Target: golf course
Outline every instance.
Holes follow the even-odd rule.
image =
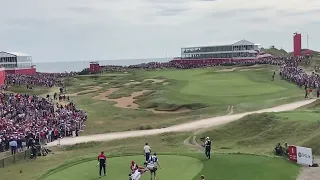
[[[277,143],[286,143],[312,148],[314,155],[320,155],[320,145],[319,118],[320,102],[316,100],[304,100],[304,90],[291,83],[280,78],[278,66],[266,65],[219,67],[196,69],[180,70],[174,69],[152,70],[133,70],[126,72],[108,72],[99,74],[76,76],[70,79],[66,95],[75,103],[77,107],[86,111],[88,117],[83,131],[74,140],[70,138],[62,139],[62,146],[56,146],[55,141],[47,146],[53,151],[49,155],[32,160],[25,161],[0,169],[0,180],[20,179],[29,180],[93,180],[98,179],[97,155],[103,150],[107,157],[107,176],[100,179],[113,180],[128,179],[130,163],[133,159],[138,165],[143,165],[144,159],[142,152],[144,144],[148,142],[153,152],[157,152],[161,168],[157,172],[157,180],[199,180],[201,175],[205,175],[206,179],[215,180],[296,180],[302,172],[301,167],[283,157],[275,157],[274,148]],[[9,91],[14,92],[35,94],[44,96],[58,92],[57,88],[36,88],[27,91],[25,87],[10,87]],[[203,137],[210,137],[212,141],[212,159],[207,159],[201,146]],[[196,123],[206,119],[209,124],[203,123],[196,129]],[[141,179],[146,180],[151,178],[148,171]],[[142,135],[124,136],[130,132]],[[275,70],[277,74],[272,82],[272,75]],[[225,118],[225,123],[218,122],[220,118]],[[259,110],[275,108],[267,111],[259,112]],[[175,127],[180,130],[171,130]]]

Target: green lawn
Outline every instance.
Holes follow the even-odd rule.
[[[259,156],[245,155],[215,154],[210,161],[199,154],[186,154],[184,155],[162,155],[158,156],[162,168],[157,171],[157,179],[173,179],[194,180],[198,180],[201,175],[205,175],[206,179],[223,180],[227,179],[234,180],[267,180],[271,179],[280,180],[294,180],[299,171],[299,167],[282,159]],[[41,178],[41,180],[52,180],[59,179],[63,180],[74,179],[81,180],[98,179],[98,172],[97,161],[88,159],[77,163],[73,163],[72,166],[67,164],[56,169],[50,172]],[[101,179],[124,179],[128,178],[129,169],[131,160],[143,163],[144,156],[124,156],[122,157],[114,157],[108,159],[107,172],[107,176]],[[145,180],[150,179],[150,174],[147,173],[142,176],[141,180]],[[282,169],[282,172],[277,170]]]
[[[195,158],[185,156],[163,155],[158,156],[160,161],[163,168],[158,170],[158,179],[180,179],[191,180],[201,171],[202,167],[202,162]],[[46,180],[57,180],[55,179],[66,180],[73,179],[82,180],[97,179],[98,175],[98,169],[96,160],[86,162],[82,163],[66,168],[64,168],[49,176],[41,179]],[[111,180],[116,179],[128,179],[128,175],[130,171],[131,160],[135,160],[138,164],[143,165],[144,156],[125,156],[123,157],[119,157],[109,158],[107,162],[107,176],[101,179],[107,179]],[[150,179],[149,173],[146,173],[141,180],[145,180]]]

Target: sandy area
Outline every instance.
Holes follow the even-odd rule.
[[[163,79],[146,79],[143,81],[153,81],[153,83],[160,83],[166,81]]]
[[[156,114],[177,114],[191,112],[191,110],[186,108],[182,108],[178,110],[174,111],[160,111],[156,110],[153,108],[147,108],[149,109],[145,109],[152,112]]]
[[[168,85],[170,83],[168,82],[164,82],[163,85]]]
[[[106,96],[108,96],[119,89],[120,88],[111,88],[106,91],[102,93],[101,93],[97,96],[93,97],[93,99],[98,100],[103,100],[116,102],[116,104],[114,106],[121,108],[139,109],[139,105],[133,102],[136,100],[136,96],[137,97],[145,93],[145,92],[149,92],[151,90],[144,90],[132,93],[131,96],[127,97],[123,97],[116,99],[111,99]]]
[[[231,68],[229,69],[224,69],[218,70],[215,72],[230,72],[236,70],[236,68]]]
[[[141,84],[141,82],[131,82],[123,84],[126,86],[138,84]]]
[[[108,96],[119,89],[120,88],[111,88],[106,91],[102,93],[101,93],[97,96],[92,97],[92,99],[99,100],[108,100],[110,99],[106,96]]]
[[[83,143],[93,141],[109,141],[118,139],[122,139],[136,137],[155,135],[171,132],[197,131],[197,130],[209,128],[217,126],[235,121],[247,115],[257,113],[271,112],[275,112],[290,111],[300,107],[311,103],[315,101],[315,98],[310,100],[305,100],[270,108],[257,111],[243,113],[231,115],[220,116],[191,122],[177,125],[165,128],[148,130],[128,131],[111,133],[91,135],[87,136],[81,136],[74,138],[65,138],[61,139],[60,144],[63,145],[73,145],[79,143]],[[49,142],[48,146],[57,146],[57,141],[50,143]]]
[[[99,86],[88,86],[89,89],[75,93],[70,94],[66,94],[66,96],[76,96],[80,93],[87,93],[100,90],[101,89],[103,88]]]
[[[253,68],[251,69],[242,69],[239,71],[252,71],[250,70],[255,71],[263,70],[263,68]]]
[[[123,108],[138,109],[139,107],[139,105],[135,103],[134,102],[138,96],[142,95],[146,92],[149,92],[149,90],[143,90],[141,91],[135,92],[130,95],[132,96],[127,97],[123,97],[116,99],[109,99],[109,101],[113,101],[118,103],[114,105],[117,107]]]
[[[144,79],[143,82],[147,81],[153,81],[153,83],[160,83],[166,81],[162,79]],[[130,85],[141,84],[142,82],[137,82],[139,81],[135,82],[134,80],[130,80],[130,82],[123,84],[126,86]]]
[[[139,109],[139,105],[134,102],[138,96],[140,96],[147,92],[150,92],[150,90],[144,90],[132,93],[131,95],[127,97],[123,97],[116,99],[111,99],[106,96],[108,96],[119,89],[120,88],[111,88],[104,92],[99,94],[98,96],[93,97],[93,99],[98,100],[103,100],[115,102],[117,103],[114,106],[121,108],[138,109]],[[158,111],[153,108],[151,108],[145,109],[154,113],[160,114],[169,113],[174,113],[176,114],[189,112],[192,110],[184,108],[183,108],[176,111]]]

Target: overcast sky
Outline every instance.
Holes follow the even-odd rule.
[[[70,61],[122,59],[157,57],[171,57],[180,55],[180,48],[184,46],[211,45],[229,43],[243,39],[258,43],[265,47],[273,45],[292,51],[292,34],[296,31],[303,33],[303,47],[306,47],[306,34],[309,34],[309,45],[310,49],[320,50],[320,38],[318,34],[320,29],[320,0],[0,0],[0,51],[16,51],[31,54],[36,62]]]

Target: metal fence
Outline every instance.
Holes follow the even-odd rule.
[[[11,155],[2,159],[0,159],[0,168],[3,168],[17,163],[30,160],[31,150],[29,149],[27,150],[26,150],[22,152],[17,153],[13,155]]]

